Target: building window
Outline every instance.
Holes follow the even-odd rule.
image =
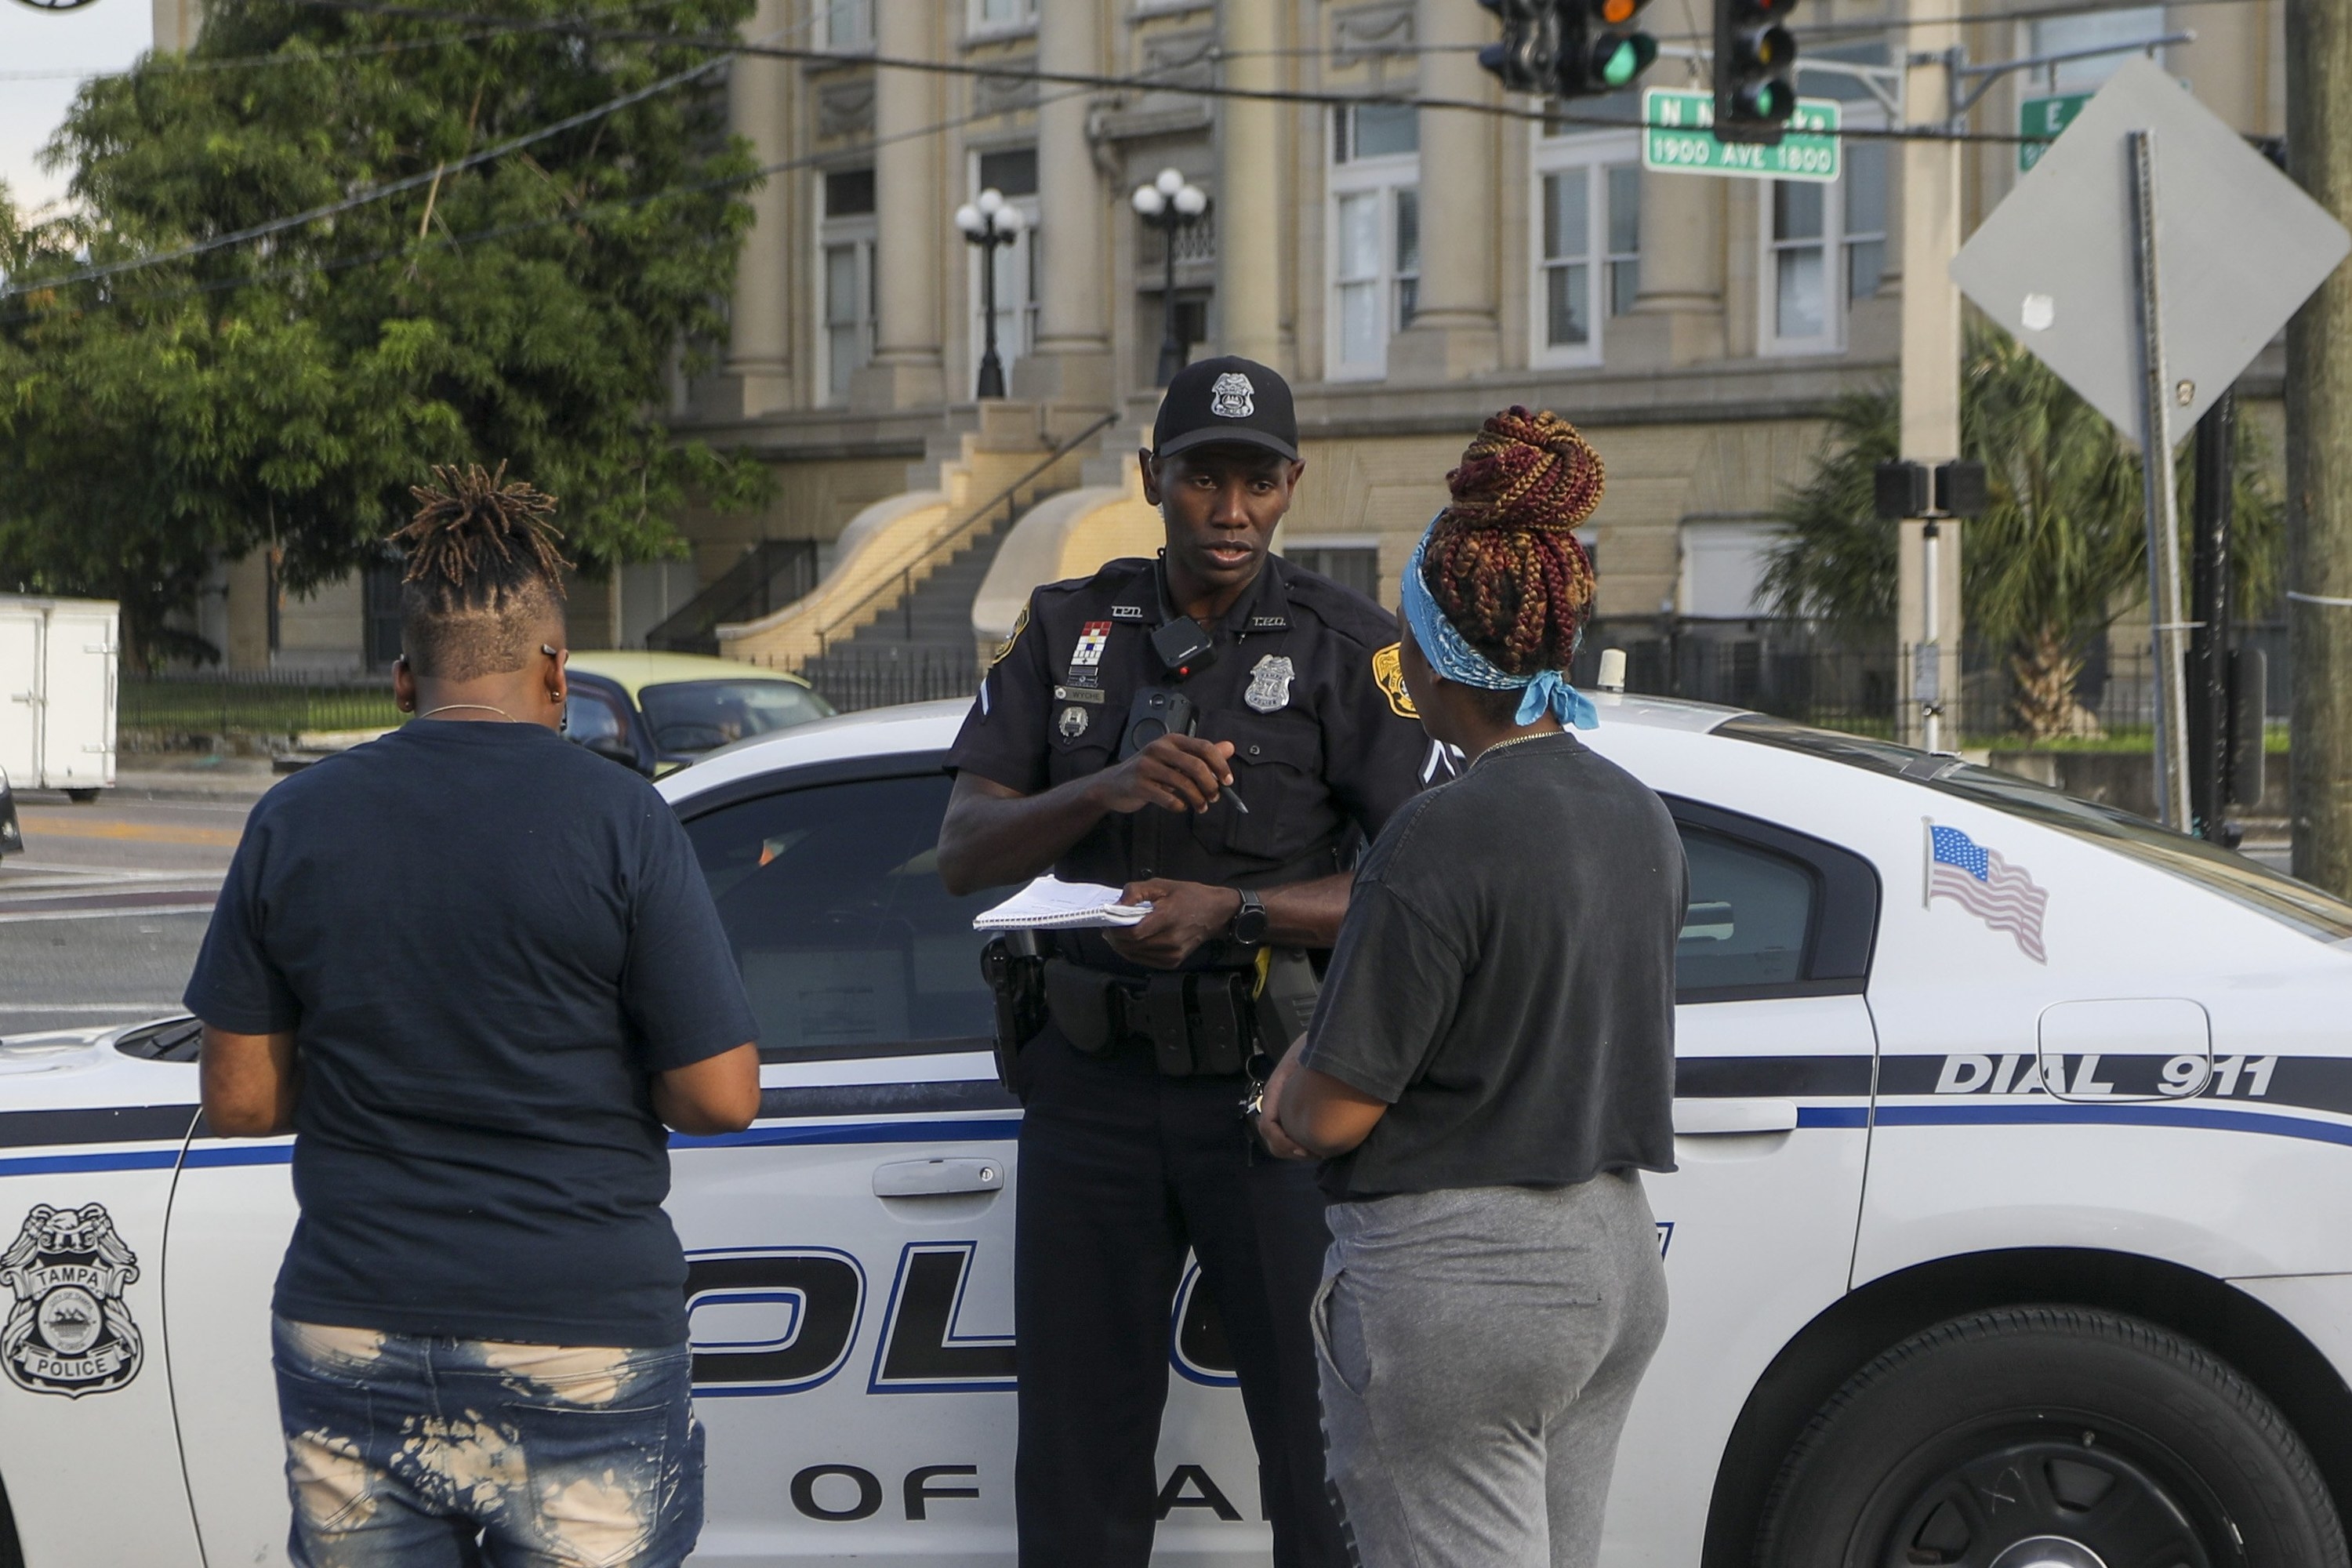
[[[1762,191],[1760,349],[1767,353],[1824,353],[1840,352],[1845,344],[1847,310],[1854,303],[1878,295],[1886,260],[1887,160],[1885,143],[1847,142],[1842,178],[1831,184],[1787,181],[1767,183]],[[1860,119],[1848,108],[1849,123]]]
[[[2113,45],[2128,44],[2162,36],[2168,31],[2165,7],[2159,4],[2087,11],[2077,15],[2044,18],[2032,22],[2032,54],[2038,56]],[[2026,76],[2024,93],[2074,94],[2095,92],[2130,56],[2121,53],[2059,62]],[[2162,50],[2151,50],[2150,56],[2161,61]]]
[[[874,0],[818,0],[822,9],[824,47],[835,50],[856,50],[871,48],[874,44]]]
[[[1767,614],[1761,593],[1763,576],[1783,531],[1779,522],[1760,518],[1733,517],[1726,518],[1685,518],[1680,525],[1681,567],[1677,601],[1682,616],[1694,618],[1748,619]]]
[[[1385,374],[1388,340],[1410,324],[1416,311],[1419,271],[1418,117],[1410,106],[1367,104],[1336,108],[1332,121],[1329,276],[1331,279],[1328,373],[1333,379],[1376,378]]]
[[[845,400],[854,374],[871,360],[877,338],[875,179],[872,168],[831,172],[824,177],[818,275],[820,332],[818,378],[824,402],[836,405]]]
[[[1034,26],[1038,14],[1038,0],[969,0],[968,32],[976,35],[1022,30]]]
[[[1617,134],[1538,137],[1534,156],[1534,206],[1539,219],[1533,231],[1531,325],[1533,358],[1538,364],[1597,364],[1602,355],[1603,317],[1624,314],[1638,297],[1640,283],[1640,174],[1634,143]]]
[[[1034,146],[980,153],[972,159],[971,196],[992,187],[1022,213],[1025,226],[1012,244],[994,247],[988,254],[995,268],[994,290],[998,353],[1009,377],[1013,364],[1034,350],[1037,331],[1039,300],[1038,255],[1034,237],[1040,216],[1037,156]],[[984,352],[985,335],[979,247],[967,247],[971,251],[969,273],[971,363],[977,367]]]
[[[1286,540],[1280,553],[1295,565],[1321,574],[1379,603],[1379,552],[1377,541],[1367,538]]]

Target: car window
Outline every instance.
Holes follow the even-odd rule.
[[[2091,841],[2153,868],[2181,878],[2322,941],[2352,938],[2352,905],[2206,840],[2180,833],[2114,807],[2092,803],[1996,770],[1870,738],[1818,730],[1750,713],[1727,720],[1714,733],[1803,752],[1874,772],[1912,779],[1922,785]]]
[[[737,741],[832,716],[835,710],[824,698],[797,683],[778,679],[717,679],[667,683],[642,688],[637,698],[658,748],[665,752],[701,753]]]
[[[1675,972],[1678,993],[1732,986],[1791,985],[1804,978],[1807,938],[1811,929],[1818,885],[1811,869],[1782,856],[1685,824],[1681,828],[1689,874],[1690,900],[1676,948]]]
[[[565,709],[565,737],[579,744],[591,745],[599,741],[616,742],[625,746],[629,745],[625,715],[612,694],[591,687],[574,684],[569,689]]]
[[[971,929],[972,916],[1007,895],[1001,888],[958,899],[947,894],[937,872],[937,841],[952,781],[943,773],[818,785],[747,800],[696,817],[687,826],[737,959],[769,1060],[897,1054],[911,1048],[984,1048],[992,1032],[992,1000],[980,972],[982,936]]]

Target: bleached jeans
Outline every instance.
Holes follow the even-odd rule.
[[[676,1568],[693,1548],[703,1521],[703,1434],[690,1409],[690,1353],[686,1345],[643,1349],[552,1346],[408,1336],[304,1323],[274,1318],[274,1355],[293,1517],[289,1551],[295,1568]]]

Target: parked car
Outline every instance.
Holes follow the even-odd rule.
[[[658,651],[574,650],[567,663],[571,696],[566,707],[566,733],[573,742],[655,777],[723,745],[834,715],[835,708],[799,676],[731,660]]]
[[[1604,1562],[1613,1567],[2341,1568],[2352,1451],[2352,907],[2203,842],[1959,761],[1716,708],[1607,697],[1591,742],[1664,795],[1688,849],[1693,902],[1678,952],[1676,1172],[1649,1179],[1673,1315],[1627,1430],[1608,1510]],[[950,898],[934,871],[958,703],[821,721],[742,745],[663,779],[704,867],[762,1027],[762,1115],[744,1133],[675,1140],[672,1214],[688,1251],[698,1414],[709,1433],[709,1521],[698,1563],[1008,1564],[1013,1561],[1013,1245],[1020,1109],[996,1083],[972,916],[1003,890]],[[196,1127],[193,1020],[0,1042],[0,1284],[14,1293],[0,1360],[0,1477],[28,1565],[282,1563],[288,1507],[269,1363],[269,1286],[295,1215],[288,1140],[222,1141]],[[1189,1270],[1171,1302],[1158,1563],[1221,1568],[1266,1561],[1254,1454],[1213,1304]]]

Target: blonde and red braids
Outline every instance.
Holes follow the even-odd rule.
[[[1461,465],[1446,476],[1453,500],[1433,523],[1422,554],[1423,579],[1436,605],[1469,644],[1506,674],[1523,675],[1568,667],[1592,606],[1596,580],[1590,559],[1571,531],[1591,517],[1601,498],[1604,478],[1601,458],[1572,426],[1554,414],[1514,406],[1489,418],[1465,450]]]

